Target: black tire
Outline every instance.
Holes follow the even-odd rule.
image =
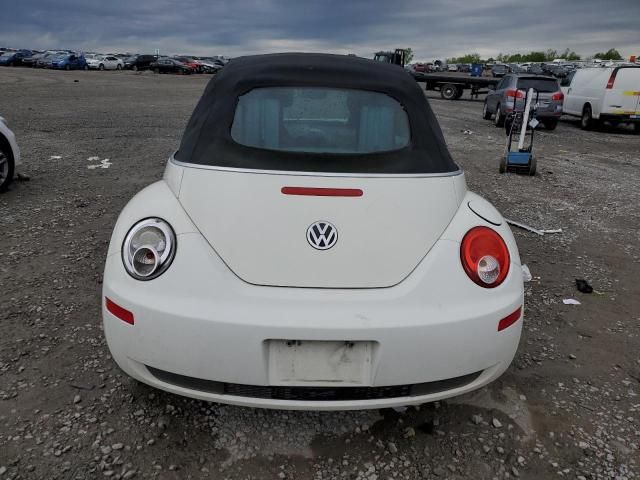
[[[635,122],[633,125],[633,130],[635,134],[640,134],[640,124],[639,122]]]
[[[104,65],[103,64],[99,64],[98,70],[99,69],[101,71],[105,70],[104,69]]]
[[[528,175],[530,176],[534,176],[536,172],[537,166],[537,161],[535,156],[531,155],[529,168]]]
[[[505,117],[506,116],[501,113],[500,104],[498,104],[496,108],[494,122],[495,126],[500,128],[504,126],[505,121]]]
[[[87,71],[89,70],[89,66],[88,65],[84,65],[83,70]]]
[[[11,183],[12,183],[15,171],[15,167],[13,153],[8,143],[4,138],[0,138],[0,191],[6,190]]]
[[[482,116],[484,120],[490,120],[492,115],[488,108],[487,102],[485,101],[483,105],[483,111]]]
[[[122,65],[118,64],[117,65],[116,69],[118,70],[122,70]]]
[[[159,68],[155,68],[153,69],[154,73],[158,74],[160,73],[160,69]]]
[[[506,161],[506,156],[503,156],[500,161],[499,169],[499,173],[502,174],[506,173],[507,168]]]
[[[555,130],[558,124],[558,120],[557,119],[553,119],[551,120],[546,120],[542,122],[546,129],[551,131]]]
[[[441,87],[441,92],[440,90],[441,96],[442,98],[448,100],[454,100],[456,99],[458,94],[458,87],[452,84],[446,84]]]
[[[138,69],[137,65],[133,65],[132,68],[133,71],[138,71]]]
[[[592,116],[592,111],[590,105],[585,105],[583,108],[580,124],[583,130],[590,130],[593,128],[594,124]]]
[[[69,71],[70,69],[70,65],[67,64],[65,67],[65,70]]]
[[[12,61],[11,63],[10,61],[8,65],[11,67],[14,67],[15,65],[16,64]]]

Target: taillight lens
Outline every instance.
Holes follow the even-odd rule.
[[[512,98],[524,98],[524,94],[522,91],[513,89],[511,89],[506,91],[506,96]]]
[[[496,231],[488,227],[478,226],[469,230],[462,240],[460,254],[463,267],[470,279],[480,286],[487,288],[493,288],[501,284],[509,273],[510,257],[506,243]]]
[[[606,88],[607,89],[613,89],[614,84],[616,77],[617,71],[618,70],[614,69],[611,74],[607,83]]]
[[[561,92],[557,92],[553,94],[551,98],[554,101],[563,101],[564,99],[564,94]]]
[[[122,249],[122,257],[126,271],[134,278],[138,280],[150,280],[159,276],[168,268],[174,257],[176,249],[176,236],[169,224],[160,218],[149,218],[139,222],[132,227],[125,238]]]

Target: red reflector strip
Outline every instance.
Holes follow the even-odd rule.
[[[286,195],[315,196],[345,197],[361,197],[363,193],[362,189],[340,188],[330,188],[308,187],[282,187],[281,192]]]
[[[134,325],[134,317],[133,313],[129,311],[118,305],[111,300],[105,296],[106,303],[106,307],[109,312],[121,320],[129,324]]]
[[[522,314],[522,307],[519,307],[518,309],[509,315],[499,321],[498,327],[498,331],[502,331],[512,325],[521,318]]]

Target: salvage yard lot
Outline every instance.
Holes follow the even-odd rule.
[[[102,334],[100,312],[102,270],[111,231],[121,207],[140,189],[161,177],[166,159],[177,146],[187,120],[210,76],[180,77],[128,72],[107,73],[6,69],[0,71],[1,111],[18,137],[29,182],[19,182],[0,201],[0,478],[283,478],[300,479],[373,478],[638,478],[640,474],[640,185],[640,137],[623,128],[589,132],[579,130],[578,120],[564,119],[554,132],[539,131],[534,152],[538,160],[538,176],[498,175],[498,163],[504,147],[504,131],[481,119],[482,100],[443,101],[437,93],[428,93],[455,160],[465,169],[469,187],[495,204],[506,217],[542,229],[561,228],[563,233],[541,236],[514,228],[523,264],[528,264],[534,279],[525,285],[525,320],[522,340],[514,364],[500,380],[474,394],[405,411],[329,412],[292,412],[257,410],[211,404],[178,397],[143,386],[122,374],[111,360]],[[589,295],[576,292],[575,278],[586,278],[597,291]],[[567,298],[578,299],[582,305],[563,305]]]

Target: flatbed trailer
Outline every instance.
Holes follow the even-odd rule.
[[[497,85],[502,78],[482,77],[475,77],[467,75],[443,74],[435,73],[437,74],[426,73],[416,78],[417,81],[424,81],[426,85],[424,90],[429,90],[440,91],[442,98],[449,100],[458,100],[463,94],[464,90],[470,90],[472,98],[477,98],[479,94],[483,94],[488,92],[489,87]]]

